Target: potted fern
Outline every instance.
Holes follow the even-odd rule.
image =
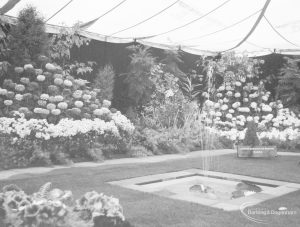
[[[260,141],[257,135],[257,127],[255,122],[250,120],[247,124],[247,128],[244,140],[242,145],[238,145],[237,148],[237,156],[240,157],[272,157],[277,156],[277,150],[275,146],[262,146]]]

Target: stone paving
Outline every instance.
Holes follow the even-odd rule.
[[[41,174],[53,171],[54,170],[67,168],[86,167],[92,167],[112,165],[130,164],[139,163],[154,163],[163,162],[167,161],[174,160],[186,159],[195,157],[216,156],[228,154],[233,154],[237,151],[233,149],[222,149],[224,150],[219,150],[207,151],[209,150],[201,151],[196,151],[184,154],[174,154],[155,156],[136,158],[127,158],[108,160],[99,163],[91,162],[85,162],[77,163],[67,166],[38,167],[28,168],[22,169],[0,170],[0,180],[4,180],[16,175],[23,174]],[[300,156],[300,153],[278,152],[279,157],[281,155]]]

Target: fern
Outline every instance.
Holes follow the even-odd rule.
[[[42,199],[44,199],[48,198],[52,183],[50,182],[45,183],[43,186],[42,185],[38,192],[37,194],[37,198],[38,197]]]

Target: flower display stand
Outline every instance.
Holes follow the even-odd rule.
[[[268,158],[276,157],[277,155],[277,150],[276,146],[257,146],[253,147],[247,146],[237,146],[237,157],[242,158],[252,157],[259,158],[263,157]]]

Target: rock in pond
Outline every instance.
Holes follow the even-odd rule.
[[[260,187],[252,183],[245,181],[243,181],[239,183],[236,186],[236,190],[239,191],[249,191],[260,192],[263,190]]]

